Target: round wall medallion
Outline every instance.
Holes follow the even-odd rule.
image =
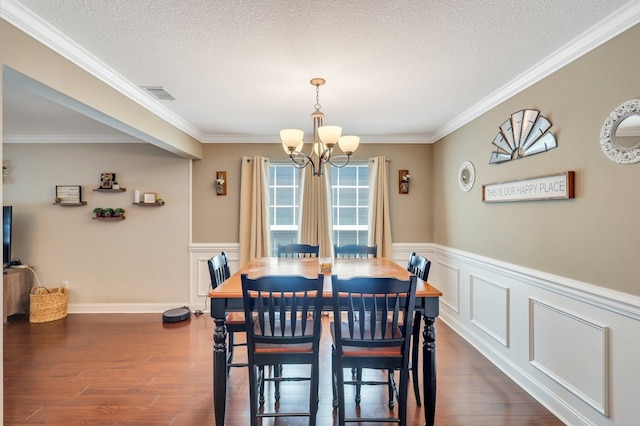
[[[470,191],[474,184],[475,180],[475,170],[473,164],[468,161],[463,162],[458,171],[458,183],[461,189],[465,192]]]

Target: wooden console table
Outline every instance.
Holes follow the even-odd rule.
[[[13,269],[9,268],[4,270],[3,279],[3,297],[4,301],[3,312],[3,323],[7,323],[7,317],[14,314],[27,312],[29,308],[30,299],[29,295],[32,287],[32,272],[27,269]]]

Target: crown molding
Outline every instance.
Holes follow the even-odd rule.
[[[183,119],[152,98],[91,54],[15,0],[3,0],[0,4],[0,17],[45,45],[159,117],[202,143],[243,143],[274,142],[273,136],[221,135],[204,135]],[[571,41],[495,92],[470,108],[431,134],[421,135],[388,135],[383,139],[378,136],[366,142],[383,142],[396,141],[400,143],[433,143],[446,136],[494,107],[594,49],[636,24],[640,21],[640,2],[630,2],[575,38]]]
[[[433,143],[449,134],[498,105],[502,102],[512,97],[546,77],[596,48],[640,22],[640,2],[632,1],[578,36],[519,76],[495,92],[464,112],[431,135],[428,143]]]
[[[205,143],[214,143],[218,144],[231,143],[241,144],[248,143],[269,143],[280,144],[281,142],[277,135],[209,135],[204,137],[200,142]],[[433,143],[431,137],[419,134],[413,135],[360,135],[361,140],[369,144],[384,144],[388,143],[397,144],[420,144]]]
[[[77,44],[55,28],[25,7],[17,0],[3,0],[0,4],[0,17],[46,46],[130,99],[159,117],[199,141],[205,137],[199,131],[186,121],[163,105],[101,61],[91,53]]]
[[[94,143],[147,143],[139,139],[125,135],[97,135],[93,134],[81,135],[53,135],[47,134],[43,135],[37,134],[39,135],[4,135],[2,142],[5,143],[12,143],[16,144],[25,143],[54,143],[58,144],[63,143],[85,143],[89,144]]]

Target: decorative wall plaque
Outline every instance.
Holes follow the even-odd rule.
[[[548,131],[552,124],[543,116],[541,116],[539,111],[527,109],[516,112],[499,127],[500,130],[492,142],[498,149],[492,153],[490,160],[490,164],[500,163],[516,159],[546,151],[557,147],[555,136]]]
[[[570,199],[575,197],[574,186],[575,171],[570,171],[551,175],[531,178],[483,185],[483,202],[501,202],[547,200]]]
[[[81,194],[81,185],[56,185],[56,192],[55,199],[56,203],[67,204],[77,204],[82,203]]]

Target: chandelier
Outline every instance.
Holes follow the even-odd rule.
[[[309,81],[316,89],[316,99],[315,110],[311,115],[313,119],[313,140],[310,154],[302,153],[304,131],[296,129],[286,129],[279,131],[284,151],[286,152],[296,168],[303,168],[311,164],[313,176],[322,176],[324,165],[329,164],[335,167],[344,167],[349,163],[350,157],[359,145],[359,136],[341,136],[342,128],[338,126],[323,126],[323,120],[324,114],[320,111],[319,96],[319,87],[325,84],[325,80],[321,78],[314,78]],[[337,143],[344,155],[333,156],[333,149]]]

